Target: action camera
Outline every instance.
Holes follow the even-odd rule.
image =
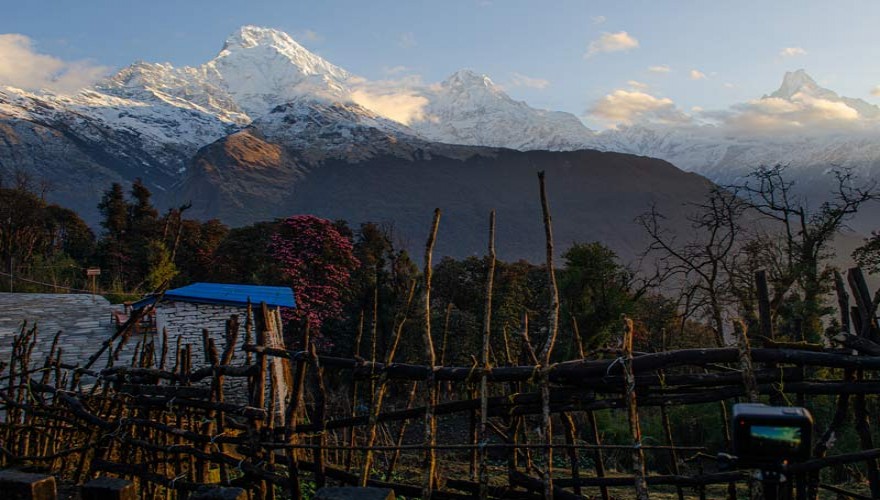
[[[741,403],[733,406],[733,453],[736,457],[737,466],[743,468],[775,468],[791,463],[807,460],[811,454],[813,420],[809,411],[799,407],[777,407],[760,404]]]

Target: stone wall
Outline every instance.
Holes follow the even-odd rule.
[[[202,330],[207,329],[217,348],[218,353],[222,353],[226,346],[225,332],[226,328],[226,322],[233,315],[238,315],[241,326],[237,341],[236,356],[233,360],[233,365],[243,362],[244,357],[240,348],[244,343],[244,324],[246,313],[246,307],[171,301],[164,301],[156,306],[156,321],[157,331],[161,333],[163,329],[167,329],[169,344],[169,361],[175,359],[174,346],[176,346],[177,338],[181,337],[181,345],[192,344],[193,360],[193,366],[203,366],[205,359],[202,346]]]
[[[81,365],[100,348],[102,343],[113,335],[116,329],[110,312],[116,307],[99,295],[0,293],[0,360],[8,360],[11,352],[13,337],[20,333],[22,322],[38,325],[38,339],[32,355],[32,363],[38,365],[46,358],[55,332],[62,331],[58,345],[62,350],[62,362]],[[207,328],[220,354],[226,348],[225,323],[234,314],[239,316],[240,326],[233,364],[244,364],[246,355],[241,348],[245,340],[244,325],[247,307],[169,301],[160,303],[156,309],[157,332],[167,327],[169,342],[166,366],[173,367],[176,359],[175,346],[179,335],[182,345],[191,344],[194,369],[206,365],[202,342],[202,329]],[[226,394],[232,402],[246,402],[246,380],[226,377]],[[119,364],[129,364],[136,345],[143,339],[142,335],[132,335],[120,355]],[[98,370],[107,365],[107,353],[93,366]],[[161,334],[155,338],[157,357],[161,352]]]
[[[233,315],[238,315],[240,325],[232,364],[244,364],[246,355],[242,349],[245,342],[245,331],[244,326],[247,309],[242,306],[220,305],[173,301],[163,301],[156,306],[156,324],[158,333],[167,328],[169,346],[166,366],[174,366],[176,355],[175,350],[179,336],[181,346],[191,345],[193,368],[201,367],[207,364],[203,345],[202,330],[207,329],[216,346],[218,354],[222,354],[226,346],[226,322]],[[231,402],[241,404],[247,402],[246,379],[226,377],[224,383],[225,399]],[[161,351],[161,345],[157,344],[157,353]],[[206,379],[203,384],[210,384]],[[162,338],[161,333],[158,338]]]
[[[71,364],[83,364],[115,331],[111,316],[112,305],[104,298],[96,295],[66,294],[0,293],[0,359],[8,360],[12,349],[13,337],[21,332],[21,325],[25,320],[29,326],[36,324],[38,329],[38,340],[34,347],[31,359],[33,363],[39,364],[47,357],[54,335],[60,330],[59,346],[62,350],[62,361]],[[131,353],[137,342],[134,337],[120,356],[125,359],[125,355]],[[102,358],[95,366],[101,368],[105,366],[107,360]]]

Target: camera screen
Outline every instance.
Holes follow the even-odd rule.
[[[773,453],[777,453],[782,450],[796,450],[800,447],[802,440],[801,427],[779,426],[766,426],[752,425],[750,429],[751,442],[753,451],[757,453],[766,452]]]

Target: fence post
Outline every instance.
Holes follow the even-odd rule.
[[[649,496],[646,478],[645,459],[642,441],[635,386],[635,378],[632,367],[633,359],[633,339],[634,329],[632,319],[624,317],[623,348],[622,358],[629,423],[633,441],[633,448],[632,453],[635,491],[637,500],[648,500]]]

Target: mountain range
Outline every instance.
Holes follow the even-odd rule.
[[[450,208],[462,220],[450,222],[452,237],[461,243],[449,253],[463,255],[479,252],[476,224],[492,208],[508,208],[514,221],[509,243],[526,247],[540,232],[523,232],[526,206],[534,211],[534,171],[547,169],[552,187],[556,181],[563,241],[611,238],[626,256],[634,256],[642,240],[635,233],[614,235],[653,202],[683,218],[682,202],[700,200],[712,184],[673,167],[693,172],[719,183],[735,182],[757,165],[788,164],[805,193],[821,193],[827,186],[829,165],[851,167],[864,179],[876,176],[880,167],[880,140],[869,130],[824,135],[732,133],[730,126],[698,124],[660,125],[645,123],[596,132],[571,113],[540,110],[511,98],[487,76],[461,69],[437,85],[414,84],[392,89],[380,82],[370,82],[315,55],[281,31],[247,25],[228,37],[217,57],[195,68],[138,62],[76,94],[65,95],[0,86],[0,176],[22,171],[51,182],[51,199],[80,211],[91,223],[97,221],[96,203],[109,184],[143,178],[165,206],[192,199],[196,215],[238,224],[304,211],[357,221],[386,219],[394,223],[405,240],[423,232],[433,205]],[[860,100],[837,96],[800,70],[786,74],[780,89],[751,103],[795,108],[805,102],[828,102],[871,120],[880,116],[880,108]],[[539,246],[508,256],[534,258],[540,254]]]

